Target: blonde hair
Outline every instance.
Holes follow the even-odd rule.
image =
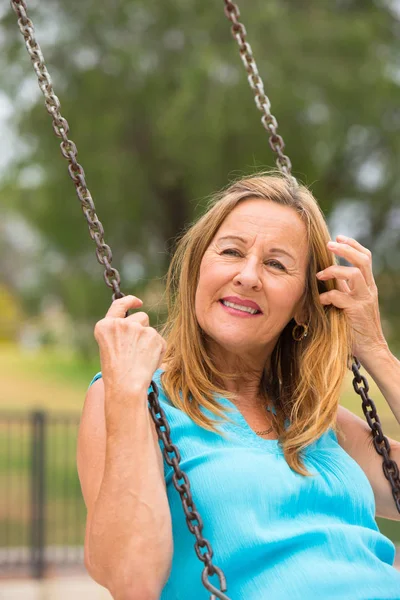
[[[310,474],[303,465],[301,451],[316,440],[330,427],[337,432],[336,417],[341,386],[351,359],[351,331],[345,313],[332,305],[321,305],[318,294],[336,288],[336,280],[318,281],[315,276],[316,272],[338,263],[326,245],[330,237],[323,213],[311,192],[304,185],[295,186],[289,176],[275,172],[258,174],[235,181],[212,198],[204,215],[188,227],[179,240],[167,273],[166,290],[168,316],[160,332],[167,341],[167,350],[164,358],[165,370],[162,376],[162,385],[171,403],[183,411],[198,425],[225,437],[214,425],[218,422],[209,418],[200,410],[201,406],[224,420],[231,421],[225,414],[232,410],[223,406],[215,399],[218,394],[232,401],[235,395],[223,389],[220,384],[225,376],[233,380],[237,375],[229,375],[218,370],[208,355],[204,337],[195,314],[195,297],[203,255],[226,218],[239,203],[251,198],[263,199],[293,208],[306,225],[309,251],[304,297],[304,306],[308,312],[308,336],[298,343],[291,337],[295,321],[291,320],[282,331],[273,351],[269,371],[265,370],[260,383],[261,398],[272,399],[276,410],[274,425],[287,463],[294,471],[306,476]],[[285,429],[287,417],[291,424]]]

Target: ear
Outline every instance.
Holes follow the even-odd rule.
[[[304,306],[300,306],[295,312],[293,316],[293,319],[297,322],[295,323],[299,325],[303,324],[307,324],[309,320],[309,313],[305,308]]]
[[[296,323],[296,325],[303,325],[308,324],[308,318],[305,316],[299,316],[299,318],[295,317],[293,317]]]

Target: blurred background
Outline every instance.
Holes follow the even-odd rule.
[[[85,510],[76,469],[76,437],[87,385],[100,367],[93,329],[112,301],[72,183],[12,9],[5,1],[0,9],[0,598],[69,599],[84,593],[88,599],[110,598],[108,592],[90,580],[83,567]],[[113,249],[113,265],[121,271],[122,291],[141,297],[155,327],[165,318],[164,279],[177,233],[204,210],[206,200],[232,178],[275,166],[272,153],[221,1],[178,0],[85,0],[30,0],[27,7],[70,130],[104,229],[106,242]],[[400,134],[400,2],[396,0],[249,0],[241,5],[241,15],[282,136],[296,177],[311,187],[327,219],[333,239],[339,233],[352,236],[372,251],[384,331],[392,352],[400,358]],[[400,440],[400,427],[370,377],[371,391],[386,435]],[[350,371],[343,387],[342,404],[364,418]],[[381,531],[400,546],[400,522],[377,519]]]

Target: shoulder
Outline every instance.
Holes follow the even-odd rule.
[[[101,371],[94,376],[89,385],[88,389],[91,388],[91,387],[94,383],[100,379],[102,380],[102,375]],[[101,383],[103,383],[102,381]]]
[[[373,443],[373,434],[367,422],[342,406],[338,406],[337,421],[338,429],[337,433],[338,443],[347,454],[357,462],[367,477],[373,490],[376,503],[376,515],[382,517],[395,520],[400,520],[400,516],[395,505],[391,491],[390,485],[384,474],[382,466],[382,458],[377,452]],[[388,438],[391,449],[391,458],[396,461],[400,461],[400,443],[395,440]]]

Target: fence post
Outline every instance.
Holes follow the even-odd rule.
[[[44,577],[46,567],[45,550],[45,472],[45,443],[46,413],[43,411],[34,411],[31,415],[31,429],[32,433],[31,440],[31,560],[32,574],[34,578],[39,579]]]

